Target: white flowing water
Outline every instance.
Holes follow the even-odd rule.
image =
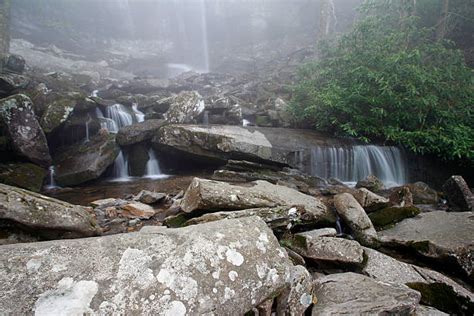
[[[250,125],[250,121],[249,121],[245,119],[243,119],[242,122],[242,126],[244,126],[245,127]]]
[[[55,178],[55,168],[54,166],[50,166],[49,169],[49,180],[46,186],[46,189],[53,189],[60,188],[56,185]]]
[[[116,126],[115,126],[113,130],[109,130],[109,132],[114,133],[118,132],[119,129],[125,126],[132,125],[134,121],[132,114],[126,109],[126,107],[120,104],[113,104],[115,105],[107,106],[105,116],[106,117],[114,121]]]
[[[121,150],[114,162],[112,172],[113,181],[118,181],[116,182],[124,181],[128,181],[130,180],[128,168],[128,161],[125,156],[125,155],[122,150]]]
[[[326,179],[335,178],[348,183],[353,184],[369,175],[374,175],[384,182],[389,187],[407,183],[407,175],[406,160],[402,152],[399,148],[391,146],[359,145],[354,146],[336,147],[333,146],[313,148],[310,153],[310,171],[312,175],[318,176]]]
[[[138,110],[138,104],[134,103],[132,106],[133,111],[135,115],[137,122],[143,122],[145,119],[145,114],[142,112]]]
[[[86,137],[85,142],[89,142],[90,140],[89,128],[89,124],[91,121],[92,120],[90,116],[88,116],[88,119],[85,124]]]
[[[209,125],[209,111],[204,111],[203,116],[202,124],[203,123],[205,125]]]
[[[148,178],[156,179],[165,178],[169,176],[162,174],[159,164],[158,160],[153,149],[151,147],[148,152],[149,159],[146,166],[146,172],[145,177]]]

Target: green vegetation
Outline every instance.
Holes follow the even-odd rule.
[[[356,137],[364,141],[383,141],[400,144],[416,153],[429,153],[445,159],[459,159],[474,164],[474,82],[473,71],[466,65],[462,51],[456,49],[455,44],[446,38],[457,26],[450,28],[448,22],[453,15],[442,8],[446,1],[372,1],[365,2],[361,9],[361,18],[350,33],[344,35],[333,42],[320,42],[320,59],[304,66],[301,70],[298,83],[295,87],[291,109],[294,116],[299,123],[310,124],[319,130],[342,136]],[[438,19],[432,19],[426,12],[441,12]],[[468,12],[471,16],[463,19],[474,19],[472,12]],[[424,16],[419,16],[418,12],[423,12]],[[465,3],[461,0],[457,4]]]

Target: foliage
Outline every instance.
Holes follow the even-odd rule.
[[[341,37],[334,43],[320,43],[321,59],[308,64],[301,69],[298,83],[295,87],[291,109],[293,114],[298,121],[312,124],[317,129],[340,135],[357,137],[365,141],[381,140],[398,143],[417,153],[431,153],[446,159],[460,159],[474,162],[474,121],[473,117],[474,91],[473,71],[466,66],[461,52],[453,47],[452,43],[434,40],[434,28],[420,28],[420,18],[410,14],[406,15],[400,10],[408,10],[400,5],[403,1],[367,1],[362,8],[363,19],[356,24],[351,32]],[[394,2],[399,8],[393,7]]]

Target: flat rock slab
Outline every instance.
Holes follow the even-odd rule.
[[[159,129],[167,123],[163,120],[151,119],[128,126],[122,127],[119,131],[116,139],[117,143],[121,146],[128,146],[137,143],[145,141],[150,139],[157,134]]]
[[[400,246],[409,247],[424,256],[444,262],[455,262],[459,267],[472,281],[474,278],[473,268],[474,248],[474,212],[453,212],[433,211],[435,212],[423,213],[413,218],[407,219],[397,224],[392,228],[379,232],[380,241],[390,246]]]
[[[314,293],[317,299],[317,303],[313,306],[312,315],[316,316],[323,315],[409,315],[413,314],[418,306],[420,299],[419,293],[405,286],[395,285],[375,280],[363,275],[349,272],[347,273],[333,274],[316,279]]]
[[[275,185],[265,181],[256,181],[251,183],[247,186],[234,185],[224,182],[194,178],[187,190],[181,203],[181,207],[185,213],[190,213],[198,211],[208,212],[240,210],[255,208],[263,208],[279,206],[302,206],[308,214],[316,221],[323,221],[334,222],[334,216],[328,208],[324,205],[320,199],[301,193],[296,190],[283,186]]]
[[[263,221],[255,216],[243,219],[227,220],[177,229],[149,228],[142,232],[76,240],[67,240],[0,246],[0,310],[7,314],[30,314],[34,312],[42,315],[71,314],[108,314],[137,315],[142,314],[165,315],[210,315],[216,313],[223,315],[242,315],[268,298],[272,298],[285,289],[292,265],[273,234]]]
[[[6,185],[0,183],[0,219],[8,220],[21,225],[46,238],[55,238],[62,237],[66,238],[94,236],[98,234],[98,227],[94,219],[85,207],[74,205],[35,193],[29,191]]]

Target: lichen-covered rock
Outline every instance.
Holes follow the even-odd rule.
[[[38,192],[42,189],[43,181],[47,173],[45,169],[39,166],[29,163],[14,163],[12,164],[4,164],[0,165],[0,182],[6,184],[26,189],[34,192]]]
[[[126,146],[145,141],[150,139],[157,134],[159,129],[167,123],[163,120],[146,120],[146,121],[138,123],[128,126],[121,128],[117,135],[117,143],[121,146]]]
[[[474,308],[474,294],[449,278],[435,271],[402,262],[372,249],[364,248],[365,257],[367,258],[362,272],[367,275],[375,279],[383,282],[406,285],[418,291],[422,294],[421,302],[453,314],[466,314]]]
[[[0,310],[7,314],[60,314],[108,314],[207,315],[218,312],[223,315],[242,315],[267,299],[275,297],[285,289],[292,265],[276,239],[263,221],[254,216],[245,219],[227,220],[177,229],[168,229],[161,227],[145,227],[140,232],[77,240],[67,240],[2,246],[0,257],[3,266],[0,270],[0,293],[9,293],[0,297]]]
[[[29,191],[6,185],[0,183],[0,219],[11,221],[45,238],[58,238],[56,237],[69,238],[86,237],[96,235],[99,231],[94,219],[84,207],[74,205],[34,193]]]
[[[292,239],[285,243],[286,245],[299,254],[304,257],[319,261],[342,263],[351,263],[355,264],[362,263],[363,259],[363,250],[360,244],[356,241],[332,237],[334,236],[326,236],[320,232],[322,230],[315,230],[296,234]]]
[[[40,123],[45,133],[48,134],[52,132],[57,128],[67,121],[67,120],[73,112],[75,107],[77,103],[74,99],[62,97],[47,105],[43,114],[40,120]]]
[[[373,192],[378,192],[384,189],[384,185],[382,181],[375,176],[373,175],[368,175],[365,179],[359,180],[356,185],[356,188],[365,188]]]
[[[379,232],[380,239],[385,245],[395,247],[407,247],[421,255],[443,263],[453,263],[472,280],[474,279],[474,270],[473,266],[474,250],[474,212],[454,212],[432,211],[434,212],[422,213],[413,218],[406,219],[398,223],[392,228],[385,230]]]
[[[16,152],[22,156],[26,157],[30,161],[43,167],[48,167],[51,163],[51,158],[45,135],[41,127],[36,118],[30,98],[22,94],[18,94],[7,98],[0,100],[0,120],[12,143]]]
[[[9,54],[6,59],[5,67],[8,71],[13,72],[18,74],[22,74],[25,68],[25,64],[26,64],[25,60],[22,56],[15,54]]]
[[[334,205],[337,212],[348,226],[350,227],[354,234],[356,239],[363,245],[375,245],[377,242],[377,233],[372,223],[363,208],[351,194],[347,193],[342,193],[334,196]]]
[[[30,81],[27,77],[18,74],[8,73],[10,74],[5,73],[1,73],[3,74],[0,74],[0,97],[5,97],[11,94],[20,89],[22,89],[26,87]]]
[[[186,124],[192,123],[196,123],[199,116],[204,111],[205,107],[204,101],[199,93],[195,91],[183,91],[172,99],[170,106],[168,110],[164,115],[166,120],[171,123]]]
[[[370,191],[365,188],[361,188],[357,190],[353,190],[353,195],[366,212],[372,212],[377,210],[388,206],[389,202],[387,198],[380,196]]]
[[[418,204],[434,204],[438,203],[439,199],[439,197],[437,191],[429,187],[429,185],[425,183],[421,182],[417,182],[415,183],[406,185],[410,190],[413,196],[413,203]]]
[[[471,191],[465,180],[460,176],[451,176],[445,183],[443,186],[443,189],[446,195],[451,212],[452,211],[474,211],[474,195]]]
[[[419,304],[420,298],[419,293],[404,286],[377,281],[366,276],[350,272],[346,273],[334,274],[315,279],[315,284],[314,293],[317,299],[317,303],[313,306],[312,315],[316,316],[319,315],[410,315],[414,313]]]
[[[55,179],[59,185],[64,186],[76,185],[82,183],[95,179],[101,176],[109,165],[113,163],[119,152],[119,148],[116,144],[113,136],[105,134],[97,134],[87,143],[73,145],[62,149],[55,157],[56,175]]]
[[[313,280],[311,275],[305,267],[299,265],[291,268],[290,274],[287,280],[288,286],[284,291],[277,299],[277,306],[276,315],[280,316],[287,315],[303,315],[307,309],[312,303]]]
[[[189,213],[197,211],[203,211],[207,212],[241,210],[255,208],[263,208],[279,206],[301,206],[312,218],[315,222],[319,221],[334,222],[334,216],[328,208],[324,205],[320,199],[304,194],[290,188],[284,186],[274,185],[265,181],[255,181],[246,186],[232,185],[227,183],[204,179],[194,178],[187,190],[181,203],[181,207],[185,213]]]
[[[412,206],[399,207],[393,206],[395,207],[389,207],[373,212],[368,215],[372,223],[375,227],[379,228],[402,221],[403,219],[413,217],[419,214],[420,210],[416,207],[412,205]]]
[[[148,219],[153,216],[155,215],[155,213],[154,209],[150,206],[149,205],[138,202],[133,202],[135,203],[129,203],[125,205],[122,206],[122,215],[123,215],[129,218],[133,218]]]
[[[389,194],[389,198],[391,206],[408,207],[409,207],[413,206],[414,202],[414,200],[413,195],[409,186],[401,186],[403,187],[399,187],[393,188],[391,189],[391,193]]]

